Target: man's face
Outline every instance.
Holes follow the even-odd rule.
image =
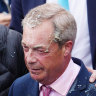
[[[24,49],[25,59],[26,65],[30,73],[32,78],[38,81],[43,84],[51,84],[53,82],[64,72],[66,64],[65,66],[64,61],[64,52],[63,48],[59,48],[58,44],[52,41],[52,33],[54,32],[54,28],[51,22],[50,21],[46,21],[44,22],[40,25],[35,28],[30,28],[26,26],[24,28],[22,43],[23,49]]]

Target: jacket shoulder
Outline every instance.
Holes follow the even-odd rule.
[[[29,73],[27,73],[27,74],[15,80],[12,85],[9,91],[9,95],[8,96],[34,96],[36,95],[33,95],[38,93],[38,82],[32,79]],[[29,94],[30,94],[31,95],[29,95]]]
[[[29,73],[26,74],[16,79],[13,84],[14,84],[15,88],[17,86],[24,87],[21,85],[28,85],[29,82],[32,81],[30,82],[34,81],[31,77]]]
[[[69,91],[69,92],[68,96],[96,96],[96,86],[95,88],[96,81],[93,83],[89,82],[89,79],[91,75],[90,71],[89,73],[88,71],[81,60],[76,58],[72,58],[72,59],[74,62],[75,63],[80,66],[80,70],[76,78]]]

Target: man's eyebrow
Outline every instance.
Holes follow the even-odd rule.
[[[34,49],[38,49],[43,48],[44,50],[44,46],[40,45],[37,45],[32,48]]]
[[[32,48],[33,50],[42,49],[47,49],[46,46],[42,45],[37,45],[29,48]],[[26,45],[22,40],[21,43],[23,46],[27,46]]]

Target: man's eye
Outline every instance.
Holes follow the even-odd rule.
[[[26,52],[30,50],[29,49],[27,46],[23,46],[23,50]]]
[[[44,54],[49,53],[45,51],[47,50],[38,50],[36,51],[40,54]]]
[[[43,53],[45,52],[42,50],[37,50],[38,52]]]

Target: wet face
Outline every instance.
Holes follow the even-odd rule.
[[[66,66],[64,63],[64,48],[59,48],[57,43],[53,42],[52,39],[52,33],[54,32],[54,28],[51,22],[50,21],[46,21],[44,22],[39,26],[35,28],[28,28],[26,25],[24,28],[22,43],[22,44],[24,51],[26,65],[30,73],[32,78],[38,81],[43,84],[50,84],[56,80],[64,71]]]

